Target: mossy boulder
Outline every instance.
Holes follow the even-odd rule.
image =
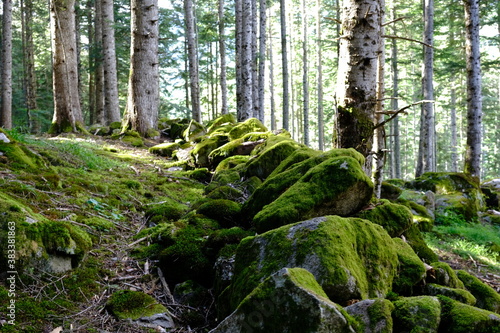
[[[421,260],[428,264],[433,262],[437,262],[439,258],[437,254],[432,251],[427,245],[423,237],[421,232],[416,224],[413,224],[410,228],[403,233],[403,235],[408,243]]]
[[[230,186],[224,185],[226,186],[222,186],[218,187],[212,191],[208,194],[207,193],[207,198],[214,199],[226,199],[231,200],[236,202],[243,201],[244,197],[244,193],[240,190]]]
[[[227,137],[219,135],[206,138],[200,142],[195,145],[190,154],[194,157],[195,165],[198,167],[209,167],[213,169],[217,166],[212,164],[209,158],[210,153],[214,150],[223,145],[227,142]]]
[[[25,145],[16,141],[9,136],[4,130],[0,128],[0,134],[3,138],[0,142],[0,166],[3,164],[12,169],[31,170],[38,170],[47,168],[44,160],[42,157],[31,150]]]
[[[252,222],[258,232],[263,232],[284,225],[310,218],[326,215],[333,215],[348,216],[357,212],[369,202],[373,193],[373,184],[363,171],[358,161],[350,157],[333,157],[311,168],[297,181],[275,200],[255,215]]]
[[[149,148],[149,153],[165,157],[172,157],[175,151],[179,149],[180,145],[179,144],[174,142],[169,142],[171,143],[165,143],[159,144]]]
[[[258,119],[254,118],[249,118],[243,122],[238,124],[232,128],[229,132],[229,136],[230,140],[235,140],[241,138],[246,134],[253,132],[267,132],[268,130],[267,129]]]
[[[459,302],[445,296],[438,296],[442,309],[442,317],[440,329],[440,332],[447,333],[500,333],[500,316],[492,312],[465,304]]]
[[[150,205],[145,212],[146,217],[150,222],[155,223],[174,221],[180,219],[188,210],[188,206],[181,203],[173,199],[169,198],[165,198],[161,203],[155,204]]]
[[[208,124],[207,133],[210,134],[216,130],[223,126],[229,125],[233,125],[237,123],[236,117],[232,114],[228,113],[220,116],[212,121]]]
[[[130,319],[135,320],[144,317],[149,317],[156,314],[169,312],[165,307],[157,302],[153,297],[142,292],[136,291],[123,290],[113,293],[108,300],[106,305],[109,310],[113,314],[119,319]]]
[[[364,326],[364,330],[358,332],[372,333],[393,333],[393,327],[392,312],[394,309],[394,305],[389,300],[383,299],[367,299],[346,307],[345,309],[349,315],[350,315]]]
[[[373,206],[358,213],[357,216],[369,220],[374,223],[381,225],[389,234],[392,237],[399,237],[413,225],[413,215],[407,207],[399,204],[393,203],[383,198],[380,202]]]
[[[393,282],[393,291],[399,294],[412,295],[414,287],[425,278],[426,271],[424,264],[409,245],[400,238],[393,238],[394,244],[397,251],[398,259],[399,260],[398,273]]]
[[[397,200],[398,198],[401,194],[403,190],[403,189],[395,185],[390,183],[391,182],[383,181],[381,187],[381,198],[393,201]]]
[[[235,226],[239,222],[241,206],[237,203],[231,200],[225,199],[215,199],[201,205],[197,210],[197,213],[202,214],[210,218],[218,221],[222,227],[226,228]]]
[[[414,297],[401,298],[393,303],[395,308],[393,312],[394,332],[437,332],[440,325],[441,317],[441,305],[437,297],[427,296],[418,296]]]
[[[111,134],[113,130],[108,126],[97,124],[92,124],[88,129],[89,132],[94,135],[98,135],[103,136]]]
[[[447,263],[443,262],[435,262],[431,264],[433,271],[431,275],[427,280],[430,283],[435,283],[439,285],[446,286],[452,288],[465,289],[464,283],[459,279],[456,273]]]
[[[301,267],[311,272],[332,301],[344,305],[350,300],[384,296],[391,288],[398,264],[397,254],[392,240],[383,228],[366,220],[355,218],[344,218],[337,216],[328,216],[313,219],[275,229],[258,236],[243,239],[237,250],[233,283],[227,292],[232,310],[254,288],[267,277],[283,267]]]
[[[420,231],[432,231],[434,224],[434,215],[433,211],[428,210],[427,208],[413,201],[400,199],[396,202],[409,208],[413,215],[413,222],[417,224]]]
[[[225,159],[232,156],[248,156],[253,150],[256,146],[263,143],[265,139],[261,139],[257,136],[254,140],[246,134],[243,138],[235,139],[212,151],[209,155],[209,159],[212,165],[216,166]]]
[[[458,270],[457,273],[458,278],[463,282],[466,289],[475,297],[477,301],[475,306],[493,312],[500,313],[500,295],[492,288],[474,276],[470,274],[463,270]]]
[[[237,166],[244,164],[248,162],[250,158],[250,156],[246,155],[238,155],[234,156],[231,156],[221,161],[217,166],[215,170],[215,172],[217,172],[234,168]]]
[[[310,272],[301,268],[283,268],[267,278],[254,289],[239,305],[235,312],[221,322],[211,333],[244,332],[288,332],[293,333],[316,332],[320,333],[335,332],[341,333],[346,332],[356,332],[357,324],[344,309],[329,300]]]
[[[427,295],[434,296],[442,295],[450,298],[465,304],[472,305],[476,305],[476,298],[469,292],[467,290],[461,289],[452,288],[431,283],[426,285],[423,292]]]
[[[202,137],[206,134],[206,130],[203,125],[194,120],[191,120],[185,129],[182,134],[183,139],[187,142],[193,142],[197,139]]]
[[[481,190],[485,197],[486,206],[490,209],[496,210],[500,210],[500,179],[495,179],[488,181],[481,184]]]

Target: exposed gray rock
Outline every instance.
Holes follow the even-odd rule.
[[[364,333],[393,333],[393,322],[391,314],[394,307],[390,301],[385,299],[368,299],[356,303],[345,308],[348,314],[352,316],[363,324],[364,328]]]

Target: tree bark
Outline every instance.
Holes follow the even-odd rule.
[[[3,0],[2,34],[2,72],[1,76],[2,82],[2,98],[1,121],[0,126],[6,129],[12,129],[12,0]]]
[[[241,100],[241,105],[239,105],[238,114],[238,121],[243,121],[253,116],[253,70],[252,47],[253,21],[252,16],[252,0],[242,0],[242,19],[241,42],[240,50],[241,58]]]
[[[118,84],[117,75],[116,53],[115,42],[115,33],[114,26],[115,22],[114,17],[114,11],[113,0],[102,0],[101,10],[102,8],[102,33],[104,65],[105,106],[107,122],[108,123],[121,121],[121,116],[119,106]]]
[[[266,0],[260,0],[259,7],[259,23],[259,60],[258,83],[258,117],[260,121],[264,123],[265,108],[264,103],[265,99],[265,66],[266,56],[265,58],[266,50],[266,38],[267,40],[266,31],[267,18],[266,13]]]
[[[308,24],[306,8],[306,1],[302,0],[302,14],[303,36],[302,40],[303,62],[303,78],[302,82],[303,86],[303,133],[304,143],[306,146],[310,146],[309,129],[309,91],[308,68],[308,47],[307,43],[308,33],[307,24]]]
[[[200,89],[199,84],[199,70],[198,53],[196,39],[196,27],[194,9],[194,5],[192,0],[184,0],[184,7],[186,30],[188,48],[189,70],[192,115],[192,119],[201,123]]]
[[[219,28],[219,43],[220,65],[220,76],[221,98],[221,114],[228,114],[227,95],[227,86],[226,63],[226,56],[225,35],[224,12],[224,0],[219,0],[218,5],[218,16],[219,22],[218,26]]]
[[[127,114],[124,126],[125,130],[129,128],[138,132],[143,136],[148,137],[152,136],[153,130],[156,129],[159,109],[159,70],[158,47],[158,35],[159,31],[158,18],[158,0],[150,0],[146,2],[139,0],[131,0],[131,7],[132,16],[131,25],[131,53],[129,83],[127,106]]]
[[[84,131],[84,125],[80,102],[78,87],[78,71],[75,22],[75,0],[51,0],[51,22],[52,38],[53,60],[53,80],[54,102],[54,114],[51,128],[48,133],[75,132]]]
[[[273,52],[273,47],[272,43],[273,37],[272,39],[273,34],[271,30],[272,25],[270,20],[269,23],[269,34],[271,38],[269,38],[268,55],[269,53],[269,80],[270,102],[270,108],[271,128],[272,132],[277,129],[276,114],[275,104],[274,81],[274,66],[273,59],[274,61]]]
[[[39,117],[36,111],[38,109],[37,100],[37,92],[36,79],[33,34],[32,24],[33,16],[33,4],[32,0],[25,0],[24,3],[23,17],[24,45],[25,84],[26,88],[26,104],[28,120],[28,126],[31,133],[40,133],[41,130]]]
[[[94,52],[95,70],[95,113],[96,115],[95,120],[96,124],[105,125],[106,123],[105,104],[104,89],[104,75],[103,56],[102,52],[103,48],[103,33],[102,2],[98,0],[95,3],[95,48]]]
[[[324,129],[324,122],[323,99],[323,87],[322,58],[322,45],[321,41],[322,37],[321,30],[322,30],[321,23],[321,0],[317,0],[317,15],[316,19],[317,41],[317,85],[318,123],[318,150],[325,150]]]
[[[88,37],[89,59],[88,58],[89,66],[89,72],[88,79],[89,91],[88,96],[89,120],[90,124],[94,124],[96,119],[95,106],[96,108],[96,95],[95,74],[96,59],[95,55],[96,51],[95,38],[94,17],[93,15],[94,9],[92,0],[87,0],[87,31]]]
[[[372,150],[374,125],[374,114],[377,96],[377,61],[381,43],[380,16],[382,12],[379,0],[346,0],[342,14],[342,26],[344,33],[340,40],[340,53],[337,89],[338,127],[338,148],[354,148],[367,158]],[[371,165],[367,164],[364,169],[367,174],[371,174]]]
[[[282,69],[283,91],[283,128],[288,131],[289,129],[289,78],[287,53],[287,44],[286,21],[286,0],[280,0],[281,36],[282,63]]]
[[[479,23],[479,0],[465,0],[465,16],[466,56],[467,78],[467,134],[466,143],[465,166],[464,171],[476,179],[479,184],[481,177],[481,145],[482,137],[481,133],[482,117],[481,75],[480,68],[480,58],[479,35],[480,24]]]
[[[391,177],[399,179],[401,178],[401,156],[399,122],[399,116],[396,116],[391,123],[391,140],[392,144],[391,163]],[[392,57],[391,61],[392,75],[392,84],[393,88],[391,108],[396,111],[399,109],[399,105],[398,100],[399,96],[398,75],[399,77],[398,66],[398,51],[396,39],[392,39],[391,44],[391,49]],[[393,20],[396,20],[396,9],[394,5],[393,10]],[[393,34],[396,35],[397,28],[393,25]]]

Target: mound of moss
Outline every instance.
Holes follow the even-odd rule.
[[[180,145],[178,143],[172,142],[174,143],[164,143],[153,146],[148,149],[149,153],[161,156],[168,157],[172,157],[175,151],[179,149]]]
[[[457,289],[439,285],[431,283],[426,285],[424,291],[426,295],[435,296],[442,295],[450,298],[462,303],[474,306],[476,303],[476,299],[471,293],[466,290],[462,289]]]
[[[394,332],[438,332],[438,328],[440,327],[441,315],[441,306],[437,297],[427,296],[417,296],[415,297],[401,298],[393,303],[395,308],[393,312]]]
[[[249,118],[243,122],[238,124],[232,128],[229,132],[229,136],[230,140],[235,140],[241,138],[246,134],[254,132],[267,132],[268,130],[267,129],[258,119],[254,118]]]
[[[233,282],[226,292],[232,309],[254,288],[264,279],[283,267],[302,267],[313,274],[331,300],[342,305],[353,299],[365,299],[371,297],[380,297],[386,294],[391,288],[398,264],[397,254],[391,238],[381,227],[368,221],[356,218],[344,218],[337,216],[326,216],[275,229],[258,236],[243,239],[237,250]]]
[[[399,237],[413,225],[413,215],[409,209],[405,206],[390,202],[390,200],[382,199],[375,207],[361,211],[357,215],[362,218],[369,220],[374,223],[381,225],[389,234],[392,237]]]
[[[12,169],[31,170],[38,170],[46,168],[45,162],[42,157],[31,150],[25,145],[16,141],[9,136],[4,130],[0,128],[0,134],[3,138],[0,142],[0,166],[3,164]]]
[[[459,270],[457,273],[458,278],[462,281],[466,289],[475,297],[477,301],[475,305],[480,308],[493,312],[500,313],[500,295],[492,288],[474,276],[470,274],[463,270]]]
[[[434,270],[433,275],[435,276],[432,278],[428,278],[428,282],[434,283],[452,288],[465,289],[464,283],[458,278],[457,274],[447,263],[443,262],[435,262],[431,264]]]
[[[397,251],[398,259],[399,260],[398,273],[393,282],[393,291],[399,294],[406,295],[412,295],[414,287],[425,278],[426,270],[423,263],[410,246],[400,238],[393,238],[394,244]]]
[[[197,210],[197,212],[217,221],[221,224],[222,227],[230,227],[234,226],[238,223],[240,215],[241,206],[237,203],[233,201],[225,199],[214,199],[200,206]]]
[[[250,327],[252,332],[289,332],[293,333],[312,332],[327,332],[350,333],[356,331],[358,325],[344,309],[328,300],[326,295],[311,273],[304,269],[298,268],[284,268],[270,276],[257,286],[239,305],[235,312],[225,319],[211,333],[234,332],[244,332]]]
[[[160,313],[164,313],[168,311],[164,306],[160,304],[152,297],[142,292],[136,291],[123,290],[113,293],[108,300],[106,305],[110,312],[120,319],[130,319],[135,320],[144,317],[148,317]]]
[[[255,215],[252,222],[258,232],[262,232],[288,224],[314,217],[329,215],[349,216],[357,212],[369,202],[373,193],[373,184],[363,171],[358,161],[350,157],[335,157],[327,160],[311,168],[297,181],[275,200]]]
[[[383,299],[367,299],[346,307],[345,310],[356,320],[364,325],[364,332],[393,333],[393,328],[392,312],[394,309],[394,305],[389,300]]]

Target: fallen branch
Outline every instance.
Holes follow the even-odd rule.
[[[159,267],[157,267],[158,276],[161,282],[167,298],[169,304],[176,305],[175,299],[174,298],[172,294],[164,277],[163,273]]]

